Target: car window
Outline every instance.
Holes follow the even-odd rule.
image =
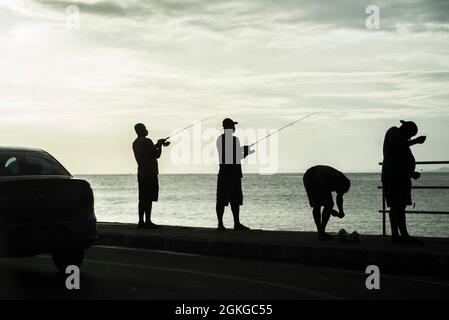
[[[20,170],[20,168],[16,157],[11,157],[6,161],[5,166],[5,168],[10,172],[13,174],[18,174]]]
[[[0,153],[0,176],[11,176],[34,175],[69,175],[66,169],[59,164],[56,160],[46,153],[32,152],[19,152],[17,153]]]

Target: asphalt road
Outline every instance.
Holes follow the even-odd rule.
[[[81,290],[67,290],[65,286],[65,278],[56,271],[49,256],[41,256],[28,258],[0,259],[0,299],[7,299],[449,299],[449,281],[429,278],[381,274],[380,290],[367,290],[365,286],[366,275],[363,269],[359,272],[289,263],[272,262],[237,258],[197,255],[149,250],[96,246],[87,251],[81,274]]]

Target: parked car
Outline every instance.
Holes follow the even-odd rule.
[[[94,211],[94,199],[93,192],[88,182],[81,179],[75,179],[57,160],[44,150],[27,148],[7,147],[0,147],[0,257],[20,257],[38,255],[44,253],[50,253],[57,269],[64,273],[67,265],[74,265],[81,266],[84,256],[84,251],[94,243],[97,237],[96,217]]]

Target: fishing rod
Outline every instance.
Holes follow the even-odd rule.
[[[195,122],[194,123],[187,126],[173,133],[164,140],[167,140],[172,137],[190,128],[199,123],[203,122],[216,116],[216,114],[211,116],[210,116]]]
[[[258,140],[249,146],[250,147],[251,147],[268,138],[274,134],[275,134],[294,124],[295,124],[303,120],[321,112],[320,111],[318,112],[311,113],[296,120],[280,128],[273,132]]]

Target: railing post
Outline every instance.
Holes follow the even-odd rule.
[[[382,235],[385,236],[387,235],[386,228],[386,217],[387,205],[386,201],[385,190],[382,185],[377,187],[382,190],[382,210],[378,210],[379,213],[382,212]],[[440,214],[449,215],[449,211],[432,211],[415,210],[411,211],[406,211],[406,213],[423,214]],[[428,165],[445,164],[449,164],[449,161],[417,161],[415,165]],[[449,189],[449,186],[424,186],[412,186],[412,189]],[[382,166],[384,162],[379,162],[379,165]]]

